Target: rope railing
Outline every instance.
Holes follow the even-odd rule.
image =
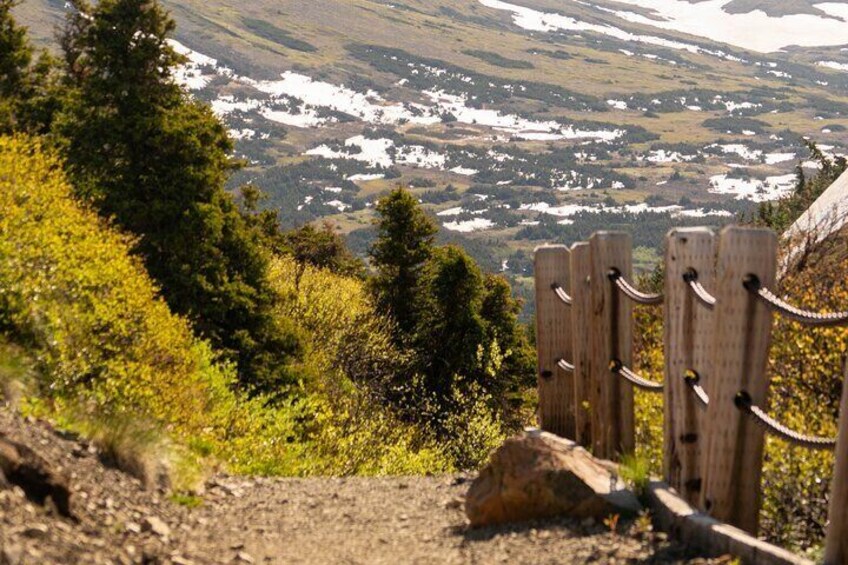
[[[848,311],[823,313],[805,310],[790,303],[793,291],[783,296],[777,291],[778,236],[764,229],[729,226],[716,235],[708,228],[675,229],[668,233],[665,257],[663,291],[653,294],[639,289],[631,273],[632,239],[623,232],[597,232],[585,243],[540,247],[535,256],[536,273],[538,366],[543,377],[552,378],[555,370],[564,387],[540,379],[540,428],[572,437],[599,457],[612,459],[635,450],[639,439],[633,389],[663,394],[663,477],[688,503],[716,519],[749,532],[757,532],[761,497],[763,441],[768,436],[808,449],[838,451],[834,467],[834,484],[841,487],[840,496],[831,500],[831,515],[845,519],[830,522],[828,535],[834,563],[848,563],[848,515],[844,515],[843,501],[848,497],[848,441],[837,450],[837,439],[804,434],[789,427],[805,428],[804,418],[779,421],[755,403],[750,382],[763,385],[755,391],[767,393],[769,383],[767,362],[774,314],[813,327],[848,326]],[[635,307],[658,305],[655,315],[662,318],[664,371],[656,383],[631,367],[631,350],[639,341],[637,332],[652,332],[641,341],[653,340],[658,331],[636,327]],[[848,373],[846,377],[839,421],[839,437],[848,438]],[[574,285],[562,279],[566,270]],[[570,306],[566,312],[556,302]]]
[[[551,289],[555,292],[556,296],[566,305],[570,306],[574,303],[572,299],[559,284],[555,282],[551,285]]]
[[[715,297],[708,292],[698,280],[698,273],[694,269],[690,269],[683,275],[683,279],[686,283],[700,304],[709,310],[714,310],[717,302]]]
[[[645,293],[639,290],[626,280],[620,271],[615,268],[611,268],[608,273],[608,278],[615,283],[618,289],[626,296],[638,304],[643,305],[658,305],[663,303],[664,299],[663,294],[653,294]]]
[[[559,359],[557,363],[557,366],[563,370],[567,372],[574,372],[575,368],[574,364],[569,363],[563,359]]]
[[[662,392],[664,388],[664,384],[651,381],[640,376],[634,372],[617,359],[612,359],[609,364],[610,371],[622,377],[638,388],[651,392]]]
[[[792,305],[781,299],[769,289],[762,286],[758,277],[754,275],[749,275],[744,279],[743,284],[747,290],[755,295],[770,308],[786,318],[806,325],[818,327],[826,327],[848,325],[848,312],[820,313],[803,310]]]
[[[690,368],[684,374],[684,380],[686,384],[693,393],[695,397],[699,402],[702,407],[706,408],[710,402],[709,396],[700,384],[700,374]]]
[[[754,404],[750,394],[745,391],[740,391],[735,398],[735,405],[744,413],[750,416],[755,423],[763,428],[766,432],[781,438],[792,444],[809,449],[818,450],[834,450],[838,441],[834,438],[828,438],[804,435],[792,430],[771,417],[763,410]]]

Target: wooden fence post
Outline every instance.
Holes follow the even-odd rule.
[[[632,276],[632,245],[630,235],[622,232],[597,232],[590,238],[591,292],[590,342],[591,346],[590,361],[592,388],[591,399],[593,452],[596,457],[610,459],[622,454],[632,453],[635,448],[634,400],[633,387],[611,372],[610,361],[618,358],[624,365],[632,366],[632,303],[621,294],[609,276],[611,269],[618,269],[621,274],[629,280]]]
[[[535,252],[536,314],[536,334],[538,357],[539,414],[540,426],[543,430],[571,439],[575,439],[574,394],[574,383],[573,374],[558,367],[560,358],[572,363],[571,314],[570,307],[561,301],[552,288],[557,284],[568,293],[570,285],[570,260],[568,247],[562,245],[538,247]]]
[[[844,368],[843,390],[839,414],[840,418],[834,471],[831,490],[828,520],[829,524],[826,536],[825,565],[841,565],[848,562],[848,361]]]
[[[592,412],[594,408],[591,403],[592,377],[590,353],[591,288],[590,283],[591,264],[589,243],[581,242],[571,246],[571,284],[572,308],[571,306],[574,368],[576,441],[584,447],[592,447]]]
[[[692,506],[698,506],[703,480],[701,458],[705,448],[706,430],[702,410],[684,379],[687,370],[695,370],[701,378],[699,384],[708,388],[714,314],[696,300],[684,277],[690,271],[697,273],[698,281],[712,293],[715,286],[715,236],[708,228],[677,228],[668,233],[665,259],[664,348],[665,361],[664,398],[664,448],[663,469],[665,480]]]
[[[730,226],[722,230],[718,247],[716,286],[715,329],[711,356],[708,394],[710,398],[706,416],[709,426],[705,464],[706,473],[701,506],[717,519],[756,535],[761,496],[761,479],[764,432],[735,406],[735,399],[739,391],[746,391],[757,406],[767,406],[768,383],[766,369],[772,317],[771,311],[742,285],[747,275],[756,275],[764,286],[773,288],[776,274],[777,237],[771,230]]]

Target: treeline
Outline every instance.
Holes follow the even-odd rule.
[[[11,14],[16,0],[0,0],[0,135],[16,136],[2,148],[10,155],[33,154],[36,163],[48,162],[41,178],[57,186],[55,194],[36,194],[31,203],[67,198],[100,217],[91,230],[115,230],[129,236],[103,249],[116,262],[129,251],[173,315],[184,321],[211,356],[195,357],[184,369],[210,389],[207,401],[225,412],[215,417],[248,418],[229,438],[217,437],[214,452],[258,472],[375,472],[388,469],[441,470],[475,464],[502,434],[524,422],[523,392],[532,380],[532,351],[524,328],[516,319],[520,306],[504,278],[485,274],[462,248],[434,244],[437,228],[407,191],[397,189],[378,202],[378,235],[370,250],[371,275],[363,262],[353,256],[331,226],[282,230],[275,212],[260,209],[261,193],[247,184],[235,199],[224,187],[240,167],[225,126],[203,102],[192,99],[175,83],[174,70],[185,61],[167,42],[176,25],[156,0],[73,0],[61,37],[61,57],[36,54]],[[157,394],[154,377],[137,381],[138,393],[128,397],[122,385],[142,376],[121,347],[97,340],[125,323],[127,341],[146,339],[158,322],[144,314],[128,312],[126,300],[115,305],[131,322],[97,318],[112,291],[77,293],[72,287],[94,277],[81,265],[67,262],[67,286],[51,305],[59,317],[83,298],[93,313],[88,335],[79,335],[105,365],[80,365],[72,387],[55,388],[56,366],[44,364],[38,392],[54,399],[94,398],[97,409],[127,414],[140,413],[166,428],[173,423],[147,406]],[[39,359],[45,344],[62,338],[61,334],[38,334],[14,302],[0,302],[1,340],[27,348]],[[73,238],[59,216],[41,234],[37,223],[6,224],[21,241],[57,240],[69,248],[94,245],[97,235]],[[55,253],[31,268],[40,276],[63,260]],[[4,255],[7,280],[18,280],[20,266]],[[292,428],[273,441],[274,422],[287,422]],[[305,452],[316,459],[295,464],[287,456]],[[335,291],[347,287],[351,300],[337,301]],[[341,200],[349,200],[352,186],[342,184]],[[268,448],[260,454],[247,445],[256,441]],[[374,327],[374,341],[356,333]],[[374,462],[393,453],[397,464]],[[180,382],[169,382],[179,403]],[[31,291],[28,283],[16,289],[20,297]],[[209,363],[222,375],[210,380]],[[72,213],[81,225],[90,216]],[[299,199],[297,179],[288,176]],[[29,191],[42,181],[31,179]],[[372,445],[382,435],[385,445]],[[352,320],[338,329],[340,319]]]

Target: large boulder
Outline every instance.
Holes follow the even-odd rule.
[[[557,516],[566,516],[579,519],[593,518],[599,520],[615,514],[623,516],[636,515],[642,508],[635,495],[627,489],[617,476],[615,465],[609,462],[597,460],[584,449],[573,442],[548,433],[533,430],[508,440],[492,456],[491,460],[471,486],[466,498],[466,513],[473,526],[508,523]]]

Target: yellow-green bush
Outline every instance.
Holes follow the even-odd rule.
[[[842,366],[848,347],[848,328],[842,327],[814,329],[777,317],[769,359],[771,382],[769,411],[775,418],[801,433],[833,437],[837,431],[837,418],[843,383]],[[763,531],[769,538],[782,544],[804,549],[812,548],[822,540],[826,526],[829,491],[834,461],[833,454],[791,447],[781,440],[769,438],[767,442],[763,482],[765,496],[762,517]],[[781,283],[781,291],[791,302],[816,311],[845,311],[848,300],[848,240],[844,234],[822,244],[804,264],[786,274]]]
[[[194,337],[188,322],[170,312],[137,258],[130,256],[131,241],[74,199],[61,170],[61,163],[37,141],[21,138],[0,138],[0,333],[30,356],[37,376],[28,406],[99,440],[115,459],[137,468],[149,466],[142,452],[166,449],[194,461],[207,457],[223,462],[234,472],[281,475],[426,473],[452,469],[447,451],[426,432],[397,418],[383,397],[408,359],[392,344],[390,323],[375,311],[360,280],[297,264],[290,258],[275,258],[269,276],[279,297],[276,315],[303,336],[304,354],[297,370],[304,379],[283,398],[245,397],[234,388],[234,368],[219,362],[207,343]],[[483,422],[469,451],[492,444],[491,422]],[[190,475],[191,464],[176,470]]]
[[[170,312],[138,260],[130,255],[130,240],[105,224],[96,214],[75,201],[57,159],[36,141],[20,138],[0,138],[0,330],[31,355],[38,375],[33,402],[50,415],[83,431],[104,430],[104,422],[133,421],[132,429],[153,428],[202,455],[216,455],[237,468],[264,467],[285,470],[296,466],[290,462],[297,450],[284,439],[294,436],[295,416],[284,409],[268,409],[262,398],[247,400],[233,392],[234,373],[230,367],[217,362],[208,344],[194,337],[187,322]],[[132,438],[117,438],[114,443],[126,444]]]
[[[209,424],[210,405],[227,390],[231,377],[228,370],[215,364],[208,347],[194,339],[187,323],[171,314],[138,261],[129,255],[129,239],[104,225],[94,213],[75,203],[56,159],[42,150],[37,142],[5,138],[0,139],[0,302],[0,323],[16,340],[32,347],[40,370],[47,379],[41,384],[54,398],[93,401],[100,409],[115,413],[125,412],[164,423],[178,433],[199,433]]]
[[[408,360],[391,342],[391,323],[375,310],[361,280],[338,275],[326,270],[299,264],[287,256],[272,261],[270,278],[281,298],[277,315],[293,321],[300,331],[304,350],[301,373],[307,377],[303,384],[304,404],[310,417],[305,440],[308,445],[309,456],[297,474],[407,474],[444,471],[451,468],[441,451],[435,448],[426,432],[398,420],[388,407],[384,395],[399,370]]]

